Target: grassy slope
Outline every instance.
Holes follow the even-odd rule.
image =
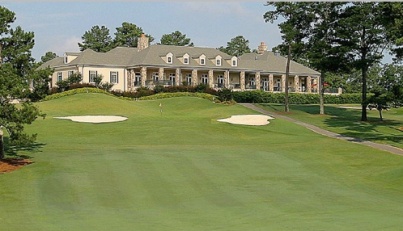
[[[215,120],[235,114],[248,114],[253,113],[242,107],[218,105],[198,98],[175,98],[156,101],[125,101],[99,94],[85,94],[72,96],[38,104],[48,116],[45,120],[38,120],[29,129],[38,133],[40,142],[43,146],[38,153],[20,153],[31,155],[36,163],[13,173],[0,175],[0,194],[2,198],[0,213],[0,230],[247,230],[396,230],[402,226],[403,202],[403,158],[345,142],[322,137],[296,125],[280,120],[273,120],[269,126],[256,127],[225,124]],[[106,124],[86,124],[54,119],[53,116],[83,115],[127,115],[128,121]],[[159,102],[163,104],[163,116],[159,112]]]
[[[367,112],[368,114],[368,122],[360,122],[361,110],[348,108],[340,108],[347,105],[327,105],[325,108],[326,115],[319,115],[319,105],[291,105],[290,108],[291,113],[287,114],[288,116],[307,123],[313,124],[322,128],[341,134],[352,137],[356,137],[376,142],[389,144],[398,147],[403,148],[403,108],[393,108],[387,111],[383,111],[384,122],[379,120],[379,112],[375,109]],[[265,109],[272,110],[276,112],[280,112],[284,111],[284,106],[272,104],[264,105]],[[359,108],[361,105],[351,105]]]

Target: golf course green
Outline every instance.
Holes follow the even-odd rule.
[[[28,132],[38,134],[36,149],[19,151],[18,155],[28,155],[34,163],[18,170],[0,175],[0,231],[81,231],[172,230],[176,231],[211,230],[240,230],[244,231],[271,230],[401,230],[403,226],[403,157],[345,141],[324,137],[300,126],[281,119],[270,120],[270,124],[263,126],[235,125],[216,121],[230,116],[257,113],[239,105],[221,105],[201,98],[185,97],[143,101],[129,101],[102,94],[87,93],[74,95],[37,103],[41,111],[47,114],[45,119],[40,118],[26,128]],[[74,122],[53,118],[59,116],[110,115],[128,117],[126,121],[100,124]]]

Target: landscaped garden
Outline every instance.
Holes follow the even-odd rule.
[[[239,105],[224,105],[200,98],[186,97],[138,101],[123,100],[109,95],[88,93],[68,96],[35,104],[47,115],[45,119],[38,119],[26,129],[30,133],[38,133],[37,143],[32,150],[19,150],[16,154],[29,156],[34,163],[15,171],[0,175],[0,194],[2,198],[0,213],[0,230],[56,231],[61,230],[290,230],[399,230],[403,225],[403,157],[345,141],[324,137],[298,125],[276,118],[264,126],[235,125],[216,121],[236,115],[257,114]],[[317,125],[324,124],[329,127],[342,126],[331,117],[339,111],[346,113],[351,110],[337,107],[326,107],[331,116],[320,116],[291,107],[298,119],[316,121]],[[108,115],[128,117],[125,121],[99,124],[74,122],[53,117]],[[384,118],[401,122],[401,116],[385,114]],[[351,114],[350,121],[361,124],[355,114]]]

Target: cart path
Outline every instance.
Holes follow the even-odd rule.
[[[280,118],[294,123],[305,127],[319,134],[329,137],[344,140],[355,143],[367,146],[378,149],[384,151],[390,152],[390,153],[403,156],[403,149],[384,144],[376,143],[359,139],[357,138],[349,137],[320,128],[316,126],[299,121],[289,117],[265,110],[250,103],[238,103],[245,107],[261,113],[265,115],[268,115],[276,118]]]

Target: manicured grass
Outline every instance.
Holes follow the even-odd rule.
[[[380,143],[384,143],[398,147],[403,149],[403,107],[399,108],[393,108],[383,111],[383,121],[380,121],[379,112],[375,109],[367,111],[368,121],[364,122],[360,121],[361,117],[361,112],[360,105],[325,105],[325,115],[319,115],[319,105],[290,105],[290,113],[285,114],[288,116],[304,122],[312,124],[325,129],[331,131],[347,136],[360,138],[366,140]],[[279,113],[284,112],[284,106],[276,104],[260,104],[267,110]]]
[[[269,126],[246,126],[221,123],[216,120],[238,114],[256,114],[239,105],[225,106],[197,98],[174,98],[155,101],[127,101],[100,94],[80,94],[37,104],[48,115],[45,120],[37,120],[28,130],[38,132],[38,142],[43,146],[36,152],[20,152],[21,155],[30,155],[35,163],[16,172],[0,175],[0,194],[2,198],[0,213],[0,230],[31,230],[50,231],[65,230],[290,230],[399,230],[403,225],[402,215],[403,211],[403,158],[363,146],[321,136],[302,127],[279,119],[272,120]],[[121,115],[129,118],[125,122],[102,124],[85,124],[51,118],[70,115]],[[163,106],[163,115],[158,109],[161,102]]]

